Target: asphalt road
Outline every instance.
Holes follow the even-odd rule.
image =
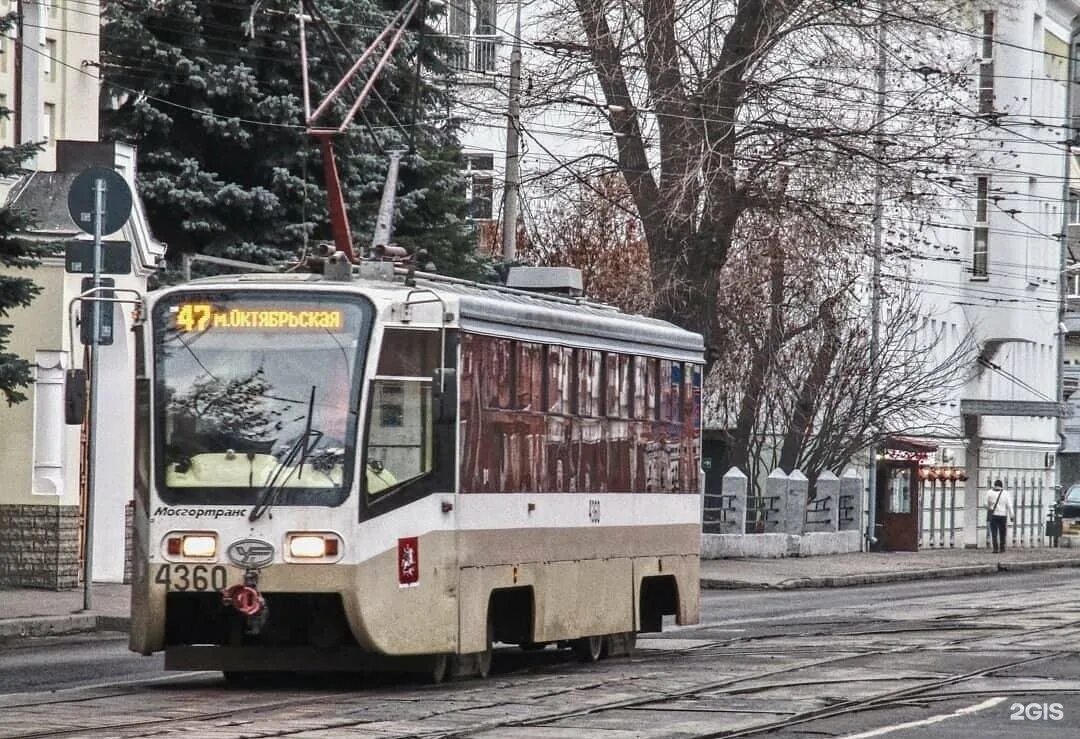
[[[887,738],[1080,737],[1080,584],[1073,569],[1032,573],[824,590],[768,591],[704,591],[701,625],[669,628],[662,636],[643,638],[634,656],[581,666],[565,652],[522,653],[512,647],[498,650],[493,677],[425,687],[407,678],[287,682],[240,688],[227,686],[217,673],[161,673],[161,660],[129,654],[122,636],[38,639],[0,646],[0,737],[206,735],[222,737],[290,735],[298,738],[442,736],[522,739],[749,736]]]
[[[0,645],[0,695],[31,691],[51,691],[86,686],[163,677],[163,658],[159,655],[144,658],[127,650],[127,635],[114,633],[58,637],[25,639]]]

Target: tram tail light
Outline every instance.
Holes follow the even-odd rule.
[[[302,560],[324,560],[337,558],[340,552],[340,539],[336,534],[326,533],[297,533],[288,535],[287,551],[291,558]]]

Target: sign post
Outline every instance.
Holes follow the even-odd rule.
[[[132,195],[126,181],[112,169],[94,167],[81,172],[72,183],[68,196],[69,215],[79,228],[93,235],[93,256],[92,287],[82,301],[90,307],[91,335],[91,358],[86,470],[87,494],[85,516],[84,597],[83,610],[92,610],[92,580],[96,452],[97,434],[99,370],[102,319],[101,302],[108,299],[101,296],[102,236],[116,231],[128,221],[132,204]]]

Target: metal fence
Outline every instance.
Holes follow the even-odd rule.
[[[990,547],[990,535],[987,523],[987,513],[983,504],[985,492],[995,479],[1002,479],[1012,494],[1015,514],[1007,530],[1008,547],[1028,548],[1046,546],[1045,522],[1053,497],[1047,489],[1044,474],[1026,470],[1008,470],[988,476],[985,486],[980,488],[977,513],[977,536],[980,546]],[[966,486],[975,483],[950,480],[923,480],[920,487],[919,548],[960,548],[964,546],[964,517]]]
[[[948,548],[964,546],[963,534],[965,490],[964,482],[955,480],[922,480],[920,489],[919,540],[919,548]]]
[[[726,533],[736,513],[736,509],[733,503],[737,496],[733,494],[706,493],[703,508],[703,533]]]
[[[763,495],[748,495],[747,500],[745,533],[749,534],[758,533],[770,533],[779,529],[779,501],[781,496],[775,495],[761,494]]]

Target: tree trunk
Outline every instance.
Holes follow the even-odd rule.
[[[814,420],[818,397],[829,377],[838,349],[838,339],[831,320],[826,320],[825,325],[826,337],[816,352],[809,372],[801,386],[783,442],[778,466],[788,475],[797,467],[808,433]],[[813,473],[816,477],[817,470],[802,469],[803,474]]]
[[[781,344],[783,333],[783,318],[781,310],[784,294],[784,279],[785,265],[783,251],[778,238],[773,236],[770,257],[770,299],[769,318],[764,340],[754,347],[749,374],[740,403],[734,430],[730,433],[730,449],[731,465],[745,471],[749,469],[750,448],[756,425],[756,421],[768,375]]]

